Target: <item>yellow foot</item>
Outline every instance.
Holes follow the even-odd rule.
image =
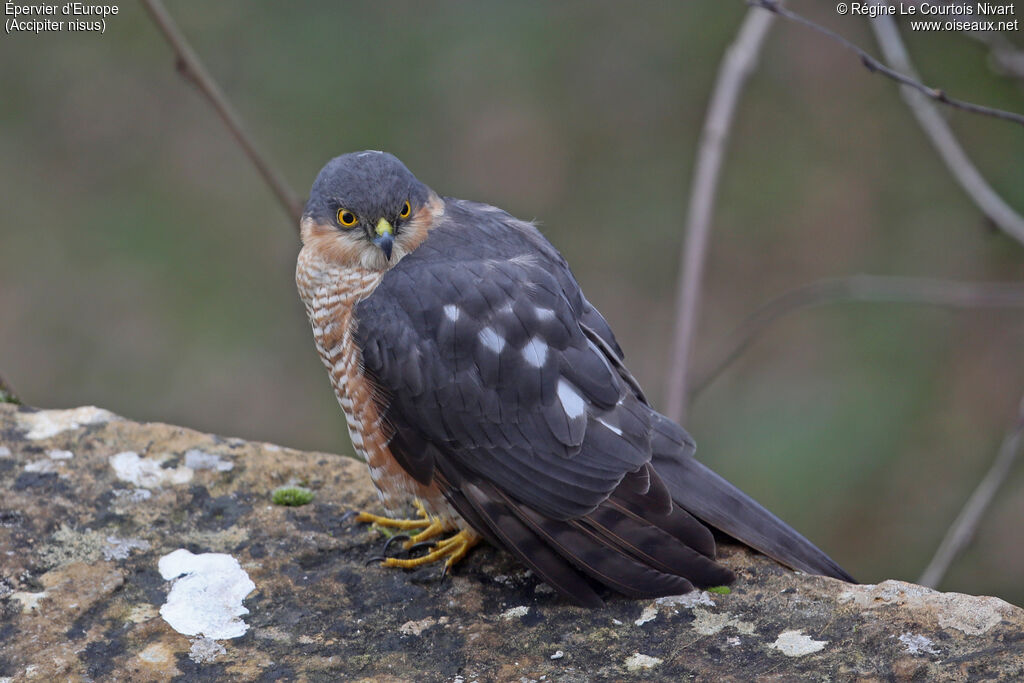
[[[429,515],[423,504],[418,498],[413,501],[419,516],[415,519],[394,519],[365,512],[360,512],[355,518],[357,522],[372,523],[385,528],[392,528],[407,531],[419,529],[415,534],[409,534],[410,538],[402,544],[407,551],[415,544],[439,536],[447,530],[447,526],[440,518]]]
[[[418,567],[445,559],[443,574],[447,573],[449,569],[466,555],[468,551],[480,541],[480,536],[470,530],[462,530],[452,536],[435,542],[430,552],[424,556],[412,559],[387,558],[382,562],[383,566],[404,568],[405,569]],[[422,541],[422,533],[416,539]]]
[[[417,519],[393,519],[389,517],[385,517],[367,512],[360,512],[356,517],[356,522],[365,522],[379,526],[406,531],[410,529],[425,529],[431,525],[437,518],[429,515],[418,497],[413,503],[416,507]]]

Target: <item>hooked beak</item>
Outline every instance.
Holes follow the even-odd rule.
[[[374,244],[380,248],[384,253],[386,260],[390,261],[394,239],[394,231],[392,226],[386,219],[381,218],[376,225],[375,232],[377,237],[372,240]]]

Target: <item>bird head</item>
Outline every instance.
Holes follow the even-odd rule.
[[[375,270],[387,270],[419,245],[443,214],[444,204],[438,195],[420,181],[394,155],[376,151],[362,151],[336,157],[326,164],[315,180],[302,218],[301,233],[304,246],[317,248],[337,265]]]

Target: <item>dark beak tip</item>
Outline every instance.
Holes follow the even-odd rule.
[[[386,260],[390,261],[392,253],[393,243],[393,237],[389,234],[385,234],[375,239],[374,244],[378,246],[384,253]]]

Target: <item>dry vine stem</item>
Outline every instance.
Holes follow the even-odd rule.
[[[985,106],[950,97],[941,89],[930,87],[904,74],[889,68],[858,46],[840,35],[796,13],[782,7],[778,0],[748,0],[748,4],[769,11],[790,21],[804,25],[832,39],[842,46],[858,55],[862,63],[869,71],[881,74],[897,82],[915,89],[928,97],[952,107],[977,114],[1009,121],[1024,126],[1024,115],[1018,113]]]
[[[245,131],[240,118],[217,84],[210,75],[167,11],[159,0],[142,0],[150,15],[176,54],[178,70],[195,85],[209,101],[272,191],[293,222],[297,231],[303,208],[302,202],[281,175],[258,149]]]
[[[700,146],[691,189],[680,273],[678,277],[676,321],[672,344],[665,414],[677,422],[682,422],[686,415],[688,399],[687,383],[688,367],[694,341],[700,303],[703,268],[706,257],[716,192],[726,142],[739,98],[745,83],[756,64],[758,56],[772,22],[772,15],[751,9],[747,14],[735,40],[728,50],[719,70],[700,141]]]
[[[1018,456],[1024,446],[1024,398],[1022,398],[1014,424],[1005,436],[995,460],[962,509],[948,530],[936,552],[918,582],[924,586],[934,588],[941,582],[952,563],[963,551],[974,537],[983,518],[999,489],[1012,470]]]
[[[998,227],[1024,245],[1024,219],[1011,208],[990,186],[968,157],[935,105],[917,90],[906,86],[901,86],[900,91],[903,98],[953,176],[979,209]],[[892,16],[883,15],[870,22],[886,60],[893,67],[911,75],[916,74]]]
[[[980,283],[951,281],[940,279],[860,274],[848,277],[820,280],[785,292],[766,303],[749,316],[732,334],[727,341],[716,346],[721,350],[692,383],[691,398],[698,396],[771,325],[783,317],[798,310],[835,303],[851,302],[929,305],[948,308],[965,309],[1024,308],[1024,283]]]

